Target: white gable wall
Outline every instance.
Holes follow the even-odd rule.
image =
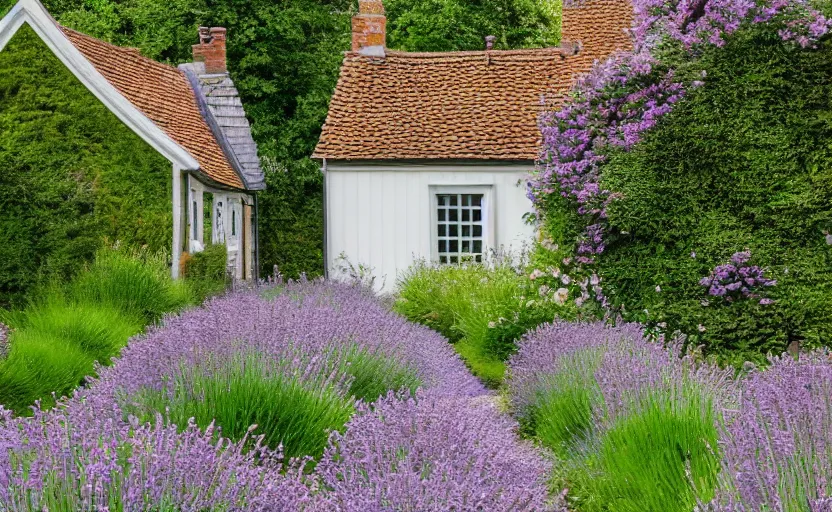
[[[490,203],[487,208],[493,219],[489,247],[520,251],[533,237],[533,227],[525,223],[523,216],[534,208],[526,196],[525,179],[534,165],[370,165],[359,167],[352,165],[335,165],[330,161],[325,167],[326,178],[327,266],[331,277],[338,278],[339,256],[343,253],[353,265],[361,264],[373,270],[379,292],[394,292],[398,276],[418,259],[431,260],[435,255],[435,207],[433,194],[455,189],[476,191],[487,190]]]

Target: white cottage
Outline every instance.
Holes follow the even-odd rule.
[[[632,7],[628,0],[585,0],[564,5],[561,47],[504,51],[492,50],[493,37],[486,38],[486,50],[442,53],[411,53],[386,49],[386,22],[382,0],[359,0],[359,14],[353,18],[352,51],[346,53],[321,139],[313,156],[321,161],[325,180],[325,255],[327,271],[335,277],[339,257],[372,268],[383,291],[393,290],[397,276],[417,259],[452,264],[467,260],[480,261],[489,248],[518,248],[532,236],[534,230],[523,218],[533,208],[526,196],[526,178],[538,155],[541,136],[536,123],[542,107],[555,108],[580,75],[587,72],[595,61],[632,46],[627,30],[632,22]]]
[[[211,193],[211,242],[227,244],[229,270],[238,280],[257,277],[257,209],[256,192],[266,188],[256,148],[237,92],[228,74],[226,63],[226,30],[222,28],[199,28],[199,44],[193,46],[194,61],[175,68],[144,57],[135,49],[118,47],[59,25],[38,0],[20,0],[0,22],[0,52],[23,24],[28,24],[58,58],[111,112],[172,164],[172,191],[171,205],[173,216],[172,275],[178,277],[182,252],[200,252],[207,242],[204,235],[204,196]]]

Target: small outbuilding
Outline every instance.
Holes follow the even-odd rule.
[[[541,135],[536,121],[542,109],[557,109],[575,82],[597,60],[631,48],[632,6],[628,0],[588,0],[564,3],[561,47],[502,51],[491,49],[493,38],[486,37],[484,51],[421,53],[393,51],[386,48],[386,21],[382,0],[359,0],[359,13],[352,21],[352,50],[346,53],[322,134],[313,157],[320,160],[325,178],[325,262],[328,273],[335,273],[341,257],[372,269],[383,292],[392,289],[399,274],[420,258],[445,264],[482,260],[490,249],[518,249],[533,236],[533,227],[524,220],[533,207],[526,195],[526,178],[539,155]]]
[[[59,25],[38,0],[20,0],[0,22],[0,52],[24,24],[28,24],[37,35],[85,87],[128,127],[171,163],[173,229],[172,252],[172,275],[178,277],[181,254],[200,252],[208,242],[203,224],[206,193],[212,197],[210,242],[226,244],[230,272],[238,279],[255,279],[257,272],[257,209],[256,192],[264,189],[265,185],[256,146],[238,94],[229,76],[226,61],[226,29],[217,27],[199,29],[199,43],[193,46],[193,62],[174,67],[143,57],[136,49],[118,47]]]

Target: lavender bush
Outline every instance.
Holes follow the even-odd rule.
[[[801,355],[799,361],[788,355],[772,358],[770,367],[764,371],[753,370],[743,384],[739,408],[727,415],[722,441],[724,489],[711,506],[711,510],[730,511],[790,511],[825,512],[832,509],[832,355],[825,350]]]
[[[212,427],[202,431],[190,423],[182,434],[173,427],[143,425],[100,416],[76,405],[70,408],[60,408],[48,412],[36,411],[34,418],[13,418],[8,410],[0,410],[0,506],[3,510],[26,511],[115,510],[140,512],[147,510],[299,510],[312,499],[300,467],[284,468],[280,455],[255,443],[254,448],[244,451],[247,440],[236,443],[216,437]]]
[[[510,361],[508,387],[512,409],[528,432],[554,451],[569,469],[562,478],[573,485],[573,496],[584,510],[639,510],[648,511],[689,510],[701,499],[710,499],[713,495],[718,467],[717,446],[717,407],[728,402],[734,394],[731,373],[695,363],[691,357],[680,358],[678,351],[644,339],[641,326],[631,324],[610,328],[598,324],[557,324],[543,327],[529,334],[523,342],[517,355]]]
[[[332,445],[317,467],[324,488],[328,490],[328,510],[369,512],[386,510],[421,511],[472,510],[505,511],[540,511],[560,509],[558,501],[548,499],[546,482],[548,466],[531,447],[517,442],[512,422],[500,414],[487,398],[476,399],[443,396],[432,393],[420,393],[418,397],[401,400],[392,394],[373,405],[360,405],[358,414],[350,421],[344,434],[333,434]]]

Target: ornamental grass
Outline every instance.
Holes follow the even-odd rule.
[[[529,334],[510,361],[508,387],[512,409],[526,431],[555,453],[561,464],[557,478],[568,488],[575,508],[583,511],[606,510],[639,511],[685,511],[713,498],[719,469],[718,424],[717,408],[734,395],[732,374],[678,356],[678,352],[643,339],[641,326],[630,324],[610,329],[601,324],[556,324],[543,327]]]

